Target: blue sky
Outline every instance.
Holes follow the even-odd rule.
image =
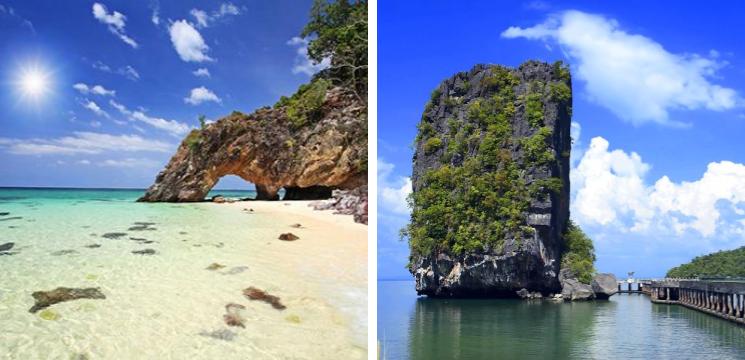
[[[697,3],[629,1],[623,2],[574,1],[570,2],[431,2],[425,7],[413,2],[381,1],[378,6],[378,106],[379,210],[378,275],[380,279],[411,278],[404,268],[409,253],[405,243],[398,240],[398,230],[407,222],[408,212],[402,200],[410,188],[412,144],[420,116],[431,91],[445,78],[483,62],[515,66],[530,58],[547,61],[564,60],[572,67],[574,96],[572,172],[572,217],[595,240],[598,270],[624,276],[628,270],[643,276],[661,276],[671,267],[708,252],[745,245],[745,150],[741,136],[745,133],[745,48],[740,14],[745,10],[739,3]]]
[[[318,69],[304,57],[304,40],[297,38],[307,20],[311,1],[135,1],[0,1],[0,100],[0,186],[135,187],[148,187],[173,153],[185,133],[197,126],[199,114],[215,121],[235,110],[250,112],[259,107],[273,104],[282,95],[290,95]],[[236,178],[225,180],[217,187],[246,188],[247,184]]]

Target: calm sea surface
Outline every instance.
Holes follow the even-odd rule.
[[[646,296],[635,294],[614,295],[610,301],[571,303],[555,303],[547,301],[530,302],[510,299],[467,299],[451,300],[417,297],[412,281],[379,281],[378,286],[378,337],[381,348],[381,359],[745,359],[745,328],[711,316],[676,305],[653,305]]]

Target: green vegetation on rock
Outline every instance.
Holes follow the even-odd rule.
[[[571,219],[568,224],[566,232],[564,235],[565,251],[562,257],[562,268],[568,268],[576,275],[578,280],[583,283],[589,284],[596,271],[594,267],[595,255],[593,242]]]
[[[537,180],[529,184],[525,174],[525,169],[546,165],[555,160],[554,151],[549,147],[553,129],[544,126],[544,99],[549,96],[546,85],[539,83],[531,84],[528,94],[518,97],[515,92],[520,81],[509,68],[494,65],[483,77],[480,84],[490,95],[470,100],[465,106],[465,114],[456,112],[457,118],[447,118],[447,131],[438,133],[429,117],[441,94],[439,86],[432,94],[418,128],[417,142],[422,144],[423,155],[432,155],[439,149],[444,148],[439,167],[429,169],[422,176],[421,185],[409,198],[412,211],[411,222],[401,233],[407,237],[413,254],[429,254],[435,251],[446,251],[457,254],[472,251],[501,251],[507,238],[513,239],[519,244],[522,238],[532,236],[535,230],[526,224],[526,217],[532,198],[561,191],[563,184],[560,178]],[[534,135],[524,138],[514,138],[513,124],[520,102],[525,106],[525,116]],[[512,149],[518,146],[525,148],[525,156],[514,156]],[[459,105],[446,99],[446,106]],[[462,161],[451,163],[456,157]]]
[[[678,278],[717,277],[745,277],[745,247],[741,247],[733,250],[720,251],[710,254],[694,258],[691,262],[674,267],[667,272],[667,277]]]
[[[322,78],[316,78],[309,83],[301,85],[297,92],[290,97],[283,96],[275,105],[275,107],[284,107],[289,120],[294,127],[298,128],[308,124],[314,123],[321,115],[320,110],[325,99],[326,93],[330,86],[330,82]]]

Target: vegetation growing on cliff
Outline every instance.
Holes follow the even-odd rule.
[[[491,95],[471,100],[467,105],[465,119],[447,119],[447,131],[438,133],[427,115],[432,107],[460,105],[457,101],[443,97],[439,87],[432,94],[418,128],[417,142],[421,142],[424,155],[439,156],[442,166],[426,171],[421,178],[422,186],[410,196],[409,202],[413,210],[410,224],[401,233],[407,237],[413,253],[428,254],[434,251],[448,251],[454,253],[484,250],[501,251],[507,237],[514,238],[518,244],[525,237],[533,235],[534,229],[526,225],[526,216],[532,198],[561,190],[563,181],[557,178],[543,179],[528,185],[524,169],[548,164],[555,160],[554,151],[549,147],[552,129],[544,126],[544,99],[549,96],[544,84],[532,84],[527,94],[517,97],[515,91],[520,82],[510,69],[496,65],[482,78],[480,83]],[[534,132],[531,137],[519,139],[513,138],[513,123],[518,106],[524,106],[525,116]],[[512,148],[522,146],[526,155],[513,158]],[[454,158],[463,159],[454,163]]]
[[[745,247],[741,247],[737,249],[726,251],[720,251],[710,254],[694,258],[691,262],[677,266],[669,270],[666,275],[667,277],[680,278],[711,277],[740,277],[745,278]]]
[[[576,275],[578,280],[583,283],[589,284],[596,271],[594,267],[594,263],[596,259],[594,251],[594,246],[592,241],[574,222],[570,220],[564,235],[564,241],[565,251],[562,257],[562,268],[568,268]]]

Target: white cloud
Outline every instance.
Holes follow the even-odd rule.
[[[91,111],[97,115],[100,116],[104,117],[109,118],[109,114],[105,111],[101,109],[99,105],[93,101],[87,100],[86,98],[85,102],[82,103],[83,107]]]
[[[412,191],[412,185],[410,177],[393,176],[394,165],[387,162],[379,157],[378,162],[378,186],[379,190],[378,201],[381,210],[403,215],[408,215],[410,212],[407,201],[407,197]]]
[[[151,22],[156,26],[160,24],[160,19],[159,15],[160,7],[159,9],[159,4],[157,1],[153,3],[151,3],[152,13],[151,18]]]
[[[85,165],[89,165],[92,163],[89,160],[85,159],[77,161],[78,164]]]
[[[296,56],[292,70],[292,74],[297,74],[302,73],[310,76],[324,69],[328,68],[331,64],[331,58],[324,58],[320,63],[316,63],[308,57],[308,39],[298,37],[294,37],[287,42],[287,46],[296,47]]]
[[[98,128],[102,126],[102,123],[98,121],[94,121],[96,120],[90,122],[91,127]]]
[[[147,124],[151,126],[165,131],[174,136],[182,136],[192,129],[186,124],[173,120],[169,120],[162,118],[148,116],[143,110],[136,110],[134,111],[130,110],[125,106],[110,99],[109,104],[131,120],[134,121],[139,121]]]
[[[146,139],[136,135],[119,135],[91,132],[74,132],[72,136],[49,139],[38,138],[26,139],[0,138],[0,147],[12,154],[23,155],[64,155],[87,154],[98,154],[106,151],[127,152],[158,152],[167,153],[172,151],[176,146],[161,141]]]
[[[107,89],[100,85],[89,86],[83,83],[77,83],[73,85],[73,88],[77,90],[82,94],[92,94],[104,96],[115,96],[115,91]]]
[[[510,27],[500,35],[505,38],[523,38],[558,43],[568,57],[575,62],[575,76],[586,83],[586,89],[591,99],[610,110],[621,118],[636,124],[651,121],[664,124],[677,124],[669,119],[669,111],[674,110],[706,109],[716,111],[721,111],[734,108],[740,100],[734,90],[710,82],[719,68],[725,65],[710,54],[710,58],[695,54],[677,54],[669,52],[660,44],[649,38],[622,30],[616,20],[577,11],[567,11],[551,17],[543,23],[529,28]]]
[[[206,11],[198,9],[193,9],[189,12],[195,19],[198,27],[202,28],[207,27],[211,24],[226,16],[231,15],[240,15],[240,9],[232,3],[223,3],[218,10],[213,11],[212,14],[208,14]]]
[[[123,76],[133,81],[136,81],[140,79],[139,73],[132,67],[128,65],[119,68],[114,71],[109,65],[105,64],[100,61],[97,61],[91,65],[93,68],[104,72],[111,73],[115,73]]]
[[[193,70],[193,74],[198,77],[204,77],[208,78],[212,76],[207,68],[200,68],[194,71]]]
[[[202,86],[198,88],[193,88],[190,93],[189,97],[184,98],[185,103],[196,105],[206,102],[213,101],[211,102],[221,103],[222,100],[210,90]]]
[[[119,160],[113,159],[108,159],[97,163],[98,166],[108,167],[131,168],[155,168],[161,166],[161,162],[150,159],[144,158],[127,158]]]
[[[745,165],[726,161],[709,163],[706,170],[699,180],[674,183],[665,175],[653,184],[648,184],[644,178],[650,168],[638,154],[615,150],[609,151],[609,142],[601,137],[594,137],[578,164],[571,172],[572,196],[572,217],[582,225],[600,225],[607,228],[615,228],[623,232],[634,232],[661,231],[680,235],[687,231],[694,231],[707,239],[721,232],[745,231],[741,205],[745,205]],[[722,214],[722,207],[732,209],[726,218]]]
[[[206,54],[209,49],[201,35],[194,27],[185,20],[179,20],[170,25],[169,29],[170,37],[173,45],[182,60],[187,62],[191,61],[196,62],[213,61],[213,59]]]
[[[105,5],[98,3],[94,3],[92,7],[92,11],[95,18],[100,22],[107,25],[109,31],[116,35],[118,37],[124,42],[134,48],[138,47],[137,42],[125,33],[126,20],[126,16],[116,11],[109,13]]]
[[[0,4],[0,17],[7,16],[14,20],[18,22],[24,27],[28,28],[32,34],[36,34],[36,32],[32,22],[19,15],[13,7],[7,6]]]

